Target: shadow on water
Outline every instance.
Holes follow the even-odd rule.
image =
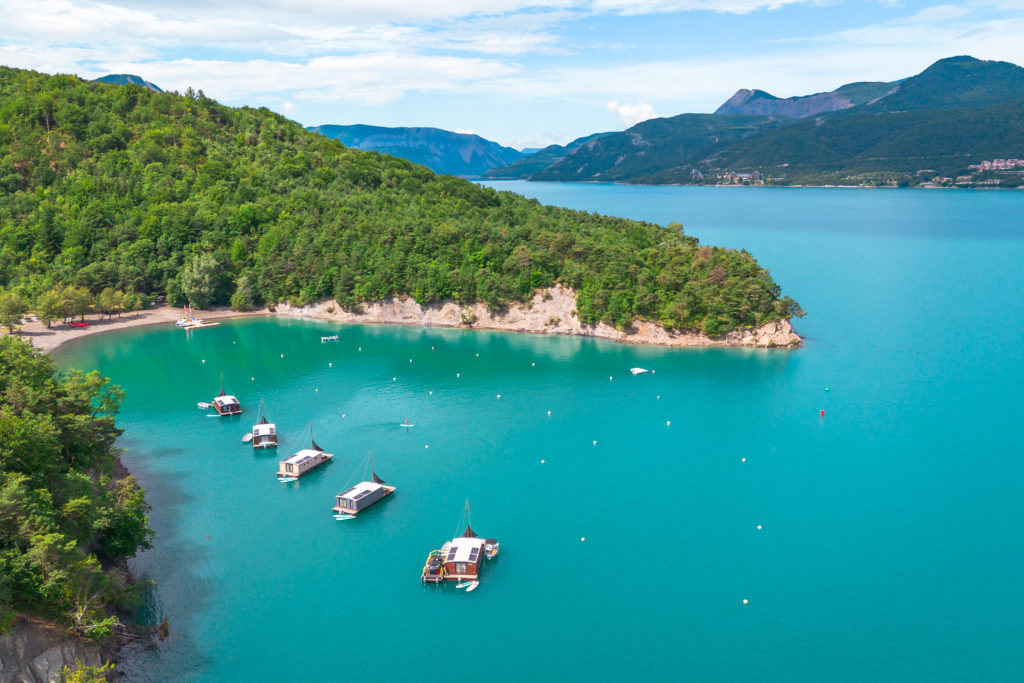
[[[185,451],[171,447],[156,447],[139,439],[122,437],[117,444],[123,449],[122,459],[128,470],[145,490],[147,501],[151,507],[149,522],[154,531],[153,548],[142,552],[128,562],[132,576],[139,581],[153,581],[142,592],[143,602],[135,614],[138,625],[149,628],[157,627],[166,617],[170,635],[153,647],[149,645],[128,647],[119,656],[117,671],[133,680],[149,681],[146,672],[155,670],[154,661],[166,657],[194,663],[197,670],[203,666],[202,651],[192,637],[196,613],[208,603],[216,588],[198,576],[195,570],[208,558],[208,550],[201,545],[181,537],[183,514],[196,500],[182,485],[180,479],[158,470],[149,463],[154,461],[182,457]],[[179,599],[166,601],[164,595],[174,595]],[[146,458],[137,458],[132,455],[144,451]],[[181,595],[188,595],[187,605],[180,601]]]

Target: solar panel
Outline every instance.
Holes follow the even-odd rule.
[[[447,560],[450,561],[454,561],[456,555],[457,549],[453,547],[449,551],[448,557]]]
[[[479,548],[475,547],[471,549],[469,557],[469,562],[473,563],[477,561],[479,554]]]

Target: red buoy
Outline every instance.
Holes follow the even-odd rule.
[[[825,415],[825,411],[823,410],[820,411],[820,416],[824,417]]]

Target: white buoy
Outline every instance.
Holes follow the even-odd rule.
[[[535,362],[533,362],[532,361],[531,366],[535,366]]]
[[[320,390],[317,388],[316,387],[315,392],[317,392]]]
[[[329,367],[333,367],[333,363],[331,361],[329,364]]]
[[[545,464],[545,460],[543,458],[540,462],[541,464]]]
[[[743,604],[746,605],[749,603],[749,600],[745,598],[742,601]]]
[[[429,449],[429,445],[425,445],[425,449]]]
[[[499,393],[497,396],[497,399],[500,399],[501,397],[501,396]]]
[[[410,358],[409,361],[411,364],[413,361],[413,359]]]
[[[205,364],[206,360],[205,362],[205,359],[202,359],[201,363],[204,364]]]
[[[585,542],[586,540],[586,538],[585,537],[581,537],[581,542]]]
[[[593,446],[594,445],[596,446],[597,441],[595,439],[593,442]]]
[[[433,392],[431,391],[429,391],[429,393],[431,396]]]
[[[433,345],[431,348],[432,351],[436,349],[435,348]]]
[[[358,347],[358,351],[362,352],[360,351],[362,351],[362,347]]]
[[[395,377],[393,377],[393,381],[397,381],[397,378]]]
[[[762,530],[762,525],[758,524],[756,528],[758,529],[756,530]]]
[[[344,414],[343,413],[342,418],[346,418],[346,414]]]
[[[549,416],[551,415],[551,411],[549,411],[551,410],[547,411],[547,415]]]
[[[671,425],[671,421],[666,421],[666,426],[670,426]]]
[[[476,357],[479,357],[479,353],[478,354],[477,352]]]
[[[280,354],[280,357],[283,358],[284,358],[284,354]]]
[[[744,456],[742,459],[741,457],[741,462],[745,463],[746,462],[746,458]]]
[[[612,376],[609,376],[609,380],[611,381],[613,379]]]
[[[457,373],[456,377],[458,378],[460,377],[460,373]]]
[[[659,395],[656,397],[658,401],[659,399],[660,401],[660,395]]]

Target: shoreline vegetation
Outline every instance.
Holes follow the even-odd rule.
[[[121,640],[139,638],[120,620],[140,603],[142,584],[131,581],[125,561],[150,545],[152,534],[144,492],[120,462],[114,440],[123,432],[114,422],[125,393],[97,371],[61,369],[41,350],[14,336],[0,337],[0,515],[0,661],[3,671],[56,681],[61,669],[99,661],[100,648],[111,648],[115,655]],[[39,623],[53,623],[61,628],[41,629]]]
[[[348,324],[392,324],[592,337],[624,343],[680,347],[717,346],[727,347],[794,348],[802,344],[802,338],[794,332],[788,320],[784,318],[755,327],[731,331],[715,339],[701,332],[670,330],[649,321],[637,321],[625,330],[619,330],[607,324],[587,325],[580,321],[575,308],[577,297],[572,289],[560,286],[538,289],[527,304],[514,303],[502,311],[494,312],[481,302],[467,307],[451,301],[422,307],[409,297],[397,297],[362,305],[358,312],[345,309],[332,299],[302,307],[280,304],[273,310],[263,308],[244,312],[223,308],[192,311],[195,317],[210,321],[244,317],[274,316],[338,322]],[[182,316],[178,309],[164,305],[116,318],[105,319],[94,315],[88,328],[77,328],[62,324],[47,327],[37,319],[22,323],[12,335],[24,339],[44,353],[52,353],[66,343],[104,332],[173,323]],[[11,334],[0,330],[0,336]]]
[[[0,194],[10,201],[0,202],[0,315],[29,308],[50,311],[49,320],[89,311],[140,310],[152,299],[165,295],[169,305],[206,309],[230,304],[235,310],[306,306],[331,299],[348,312],[407,294],[424,308],[450,301],[470,307],[481,301],[494,315],[531,298],[538,289],[562,285],[576,292],[576,312],[583,326],[606,325],[625,333],[638,319],[718,338],[733,330],[756,328],[803,312],[748,251],[702,245],[676,222],[665,226],[555,207],[431,171],[395,157],[349,149],[265,109],[225,107],[197,92],[157,93],[135,85],[111,85],[0,67]]]

